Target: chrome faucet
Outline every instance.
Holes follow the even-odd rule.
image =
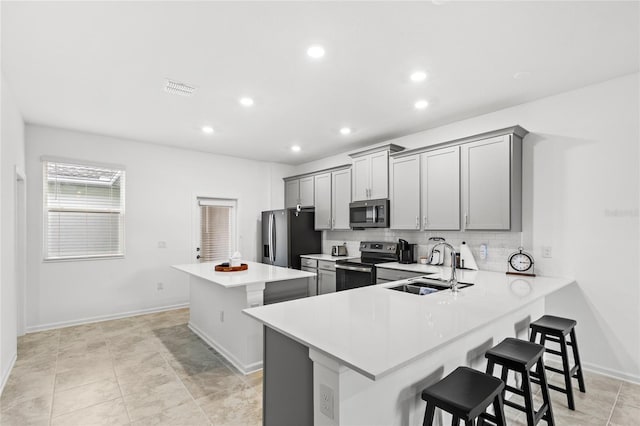
[[[444,246],[450,249],[451,255],[451,276],[448,282],[450,285],[451,292],[459,292],[456,271],[456,251],[454,247],[448,243],[444,242],[438,242],[433,248],[433,250],[440,246]],[[443,254],[444,256],[444,251]]]

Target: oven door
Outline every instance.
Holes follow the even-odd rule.
[[[370,265],[342,264],[336,264],[336,291],[341,291],[375,284],[375,267]]]

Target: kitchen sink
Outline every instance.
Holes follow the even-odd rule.
[[[421,277],[419,278],[410,279],[408,283],[393,287],[389,287],[389,289],[408,293],[418,295],[426,295],[441,291],[450,289],[448,282],[431,278]],[[462,289],[470,286],[474,284],[458,282],[458,289]]]

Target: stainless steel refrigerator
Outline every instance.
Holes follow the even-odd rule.
[[[307,210],[298,212],[294,209],[284,209],[262,212],[262,263],[297,269],[301,267],[300,255],[307,254],[321,253],[321,231],[314,231],[314,212]]]

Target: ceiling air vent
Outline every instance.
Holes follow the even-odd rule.
[[[167,79],[166,84],[164,90],[168,93],[176,95],[185,96],[192,96],[195,89],[195,87],[179,82],[173,80]]]

